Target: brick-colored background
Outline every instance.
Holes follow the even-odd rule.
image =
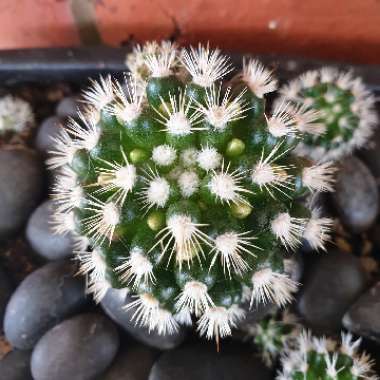
[[[53,46],[71,46],[91,42],[100,42],[115,45],[134,39],[140,41],[148,39],[173,38],[184,44],[208,41],[223,48],[258,53],[277,53],[369,63],[380,63],[380,0],[375,0],[0,0],[0,48],[42,47]]]
[[[66,1],[48,0],[0,0],[0,49],[31,47],[40,47],[61,46],[78,45],[80,42],[79,36],[71,11],[70,2]]]

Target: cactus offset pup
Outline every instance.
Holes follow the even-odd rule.
[[[355,149],[366,145],[373,132],[378,120],[375,108],[375,98],[365,86],[361,78],[355,76],[350,72],[341,72],[333,68],[326,67],[319,70],[308,71],[292,81],[280,90],[280,101],[289,102],[297,111],[301,106],[304,110],[302,120],[306,122],[301,128],[306,136],[297,148],[298,153],[309,157],[317,161],[337,160],[349,154]],[[309,116],[314,118],[316,110],[319,116],[311,123]]]
[[[191,324],[195,321],[199,333],[209,338],[227,336],[245,313],[241,303],[246,302],[252,306],[262,302],[273,302],[281,306],[290,301],[298,286],[283,271],[283,249],[293,250],[306,238],[315,249],[322,248],[328,236],[329,219],[321,218],[296,202],[298,198],[314,192],[331,190],[333,169],[330,164],[317,166],[290,154],[303,137],[296,115],[288,112],[287,103],[280,104],[271,115],[265,114],[265,94],[276,89],[277,83],[268,70],[255,60],[245,61],[242,73],[235,73],[228,59],[220,51],[201,46],[181,51],[167,41],[160,44],[150,43],[136,49],[128,58],[131,71],[122,83],[114,82],[108,76],[95,83],[83,96],[89,107],[80,115],[80,122],[72,121],[58,139],[49,165],[58,172],[53,194],[58,204],[54,222],[59,233],[74,233],[81,273],[87,276],[88,288],[99,302],[109,287],[128,288],[135,296],[135,300],[124,308],[133,308],[135,322],[161,334],[175,333],[180,324]],[[231,82],[221,82],[229,75]]]
[[[303,331],[299,336],[294,345],[290,347],[285,348],[282,358],[282,371],[277,375],[277,380],[300,380],[304,379],[349,380],[359,379],[374,380],[378,379],[373,368],[374,362],[366,352],[359,353],[359,348],[362,339],[354,340],[350,333],[342,333],[341,344],[335,341],[325,337],[320,338],[314,337],[307,331]]]
[[[286,310],[284,310],[276,315],[270,315],[257,322],[250,324],[244,324],[245,340],[253,342],[261,357],[267,367],[273,367],[276,362],[284,350],[294,346],[300,333],[300,326],[297,321],[297,317]]]

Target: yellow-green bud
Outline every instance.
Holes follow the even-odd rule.
[[[148,155],[147,154],[144,150],[137,148],[135,149],[133,149],[129,154],[130,161],[134,164],[137,164],[145,161],[148,159]]]
[[[233,138],[228,144],[226,150],[226,154],[231,157],[235,157],[240,155],[244,152],[245,148],[245,145],[243,141],[237,138]]]
[[[238,202],[240,203],[235,203],[231,205],[231,212],[233,216],[239,219],[244,219],[249,216],[253,209],[248,203],[242,202]]]
[[[150,213],[147,219],[147,223],[150,229],[154,231],[156,231],[160,230],[163,226],[165,222],[165,214],[160,211],[154,211]]]

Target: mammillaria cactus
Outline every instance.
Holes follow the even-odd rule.
[[[355,76],[350,72],[341,72],[333,68],[326,67],[319,70],[308,71],[292,81],[280,90],[281,102],[286,101],[291,103],[298,111],[300,106],[304,108],[303,117],[306,122],[300,129],[305,133],[305,137],[297,148],[299,154],[310,157],[316,161],[336,160],[350,153],[356,148],[364,146],[367,142],[377,122],[377,117],[374,105],[374,97],[365,86],[361,78]],[[315,118],[315,111],[319,111],[319,117]],[[309,115],[315,121],[310,123]]]
[[[34,115],[31,107],[29,103],[19,98],[7,95],[0,98],[0,136],[8,132],[13,133],[20,133],[24,131],[27,126],[34,123]]]
[[[72,121],[59,138],[49,164],[58,174],[54,192],[58,210],[55,219],[58,233],[73,232],[78,236],[77,248],[80,272],[87,276],[89,289],[99,301],[110,287],[127,288],[136,295],[135,301],[124,307],[135,309],[133,320],[161,334],[175,333],[179,324],[191,324],[193,316],[197,318],[197,330],[208,338],[226,336],[244,315],[241,303],[248,300],[252,306],[261,302],[273,302],[281,306],[290,301],[297,286],[283,271],[283,247],[293,250],[305,237],[315,249],[323,248],[330,219],[317,217],[295,200],[311,192],[331,190],[334,170],[329,163],[319,166],[290,155],[302,136],[296,117],[288,113],[286,104],[281,104],[271,116],[265,115],[265,93],[275,90],[277,82],[271,77],[271,73],[255,60],[245,62],[243,71],[231,80],[231,86],[221,83],[221,79],[233,71],[228,59],[220,51],[201,46],[182,51],[166,41],[161,44],[151,43],[136,49],[129,58],[132,71],[121,85],[108,77],[100,79],[83,95],[89,108],[81,114],[79,122]]]
[[[282,372],[277,376],[277,380],[327,379],[325,380],[359,379],[376,380],[378,378],[372,369],[373,362],[368,354],[357,352],[362,339],[354,341],[352,335],[348,333],[342,333],[342,339],[341,344],[325,337],[320,338],[312,337],[309,332],[303,331],[299,336],[294,345],[288,347],[283,354],[282,359]]]

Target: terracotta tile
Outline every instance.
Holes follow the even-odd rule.
[[[0,0],[0,49],[11,48],[39,47],[62,46],[67,46],[79,44],[79,38],[70,12],[69,1],[63,0]]]
[[[317,1],[281,0],[137,0],[122,1],[118,0],[101,0],[96,2],[96,13],[98,21],[98,27],[105,42],[112,44],[118,44],[132,38],[139,40],[166,38],[174,36],[182,43],[192,43],[209,40],[212,44],[228,49],[267,53],[279,53],[298,54],[315,57],[353,60],[363,62],[380,62],[380,2],[376,0],[321,0]]]

